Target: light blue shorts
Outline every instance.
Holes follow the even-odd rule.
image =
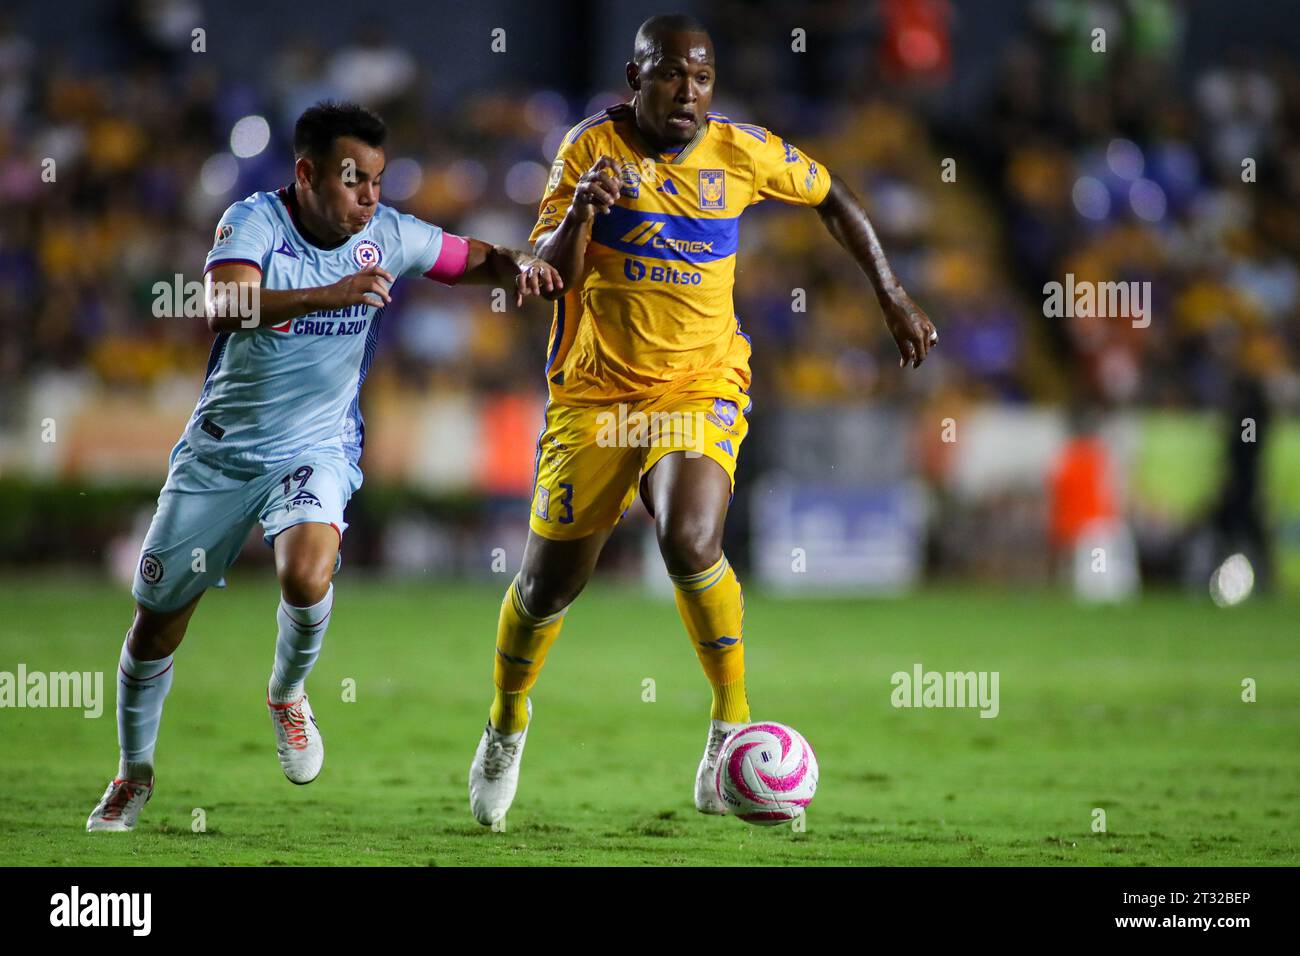
[[[184,440],[173,449],[168,476],[159,497],[157,509],[145,539],[132,590],[137,603],[161,613],[179,609],[209,587],[217,585],[237,558],[253,525],[260,522],[267,545],[283,530],[301,523],[316,522],[332,525],[341,537],[348,526],[343,517],[348,500],[362,484],[362,472],[336,445],[309,449],[265,475],[247,478],[233,476],[199,460]]]

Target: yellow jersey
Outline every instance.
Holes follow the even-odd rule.
[[[766,129],[709,112],[693,140],[676,153],[655,154],[639,134],[630,105],[615,106],[578,124],[565,136],[553,165],[530,243],[559,226],[581,178],[603,154],[616,162],[622,195],[609,213],[596,213],[581,278],[556,304],[545,365],[552,402],[590,405],[649,400],[695,383],[720,382],[748,391],[750,344],[735,315],[732,298],[739,217],[747,207],[768,198],[799,205],[819,206],[830,190],[829,171],[789,143]]]

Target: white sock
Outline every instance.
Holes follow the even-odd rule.
[[[121,754],[118,776],[123,779],[148,780],[152,775],[155,749],[165,697],[170,689],[173,677],[173,655],[151,661],[139,661],[129,652],[128,643],[124,642],[119,661],[117,704],[118,731]]]
[[[302,697],[304,684],[320,652],[333,604],[333,587],[331,583],[324,598],[314,606],[303,608],[288,605],[282,597],[277,614],[278,631],[274,666],[268,689],[268,697],[272,703],[290,703]]]

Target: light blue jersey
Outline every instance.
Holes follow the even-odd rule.
[[[301,316],[274,327],[218,334],[212,349],[202,392],[182,439],[199,459],[234,476],[264,475],[308,448],[337,445],[354,465],[360,457],[365,436],[358,396],[374,354],[384,308],[361,305]],[[263,290],[284,290],[330,285],[364,268],[379,265],[396,278],[430,272],[438,262],[445,242],[442,229],[380,204],[365,229],[334,249],[321,249],[304,238],[296,223],[294,196],[289,188],[274,192],[259,192],[229,207],[220,220],[204,272],[222,263],[244,262],[261,270]]]
[[[342,537],[347,527],[345,506],[364,481],[358,463],[365,434],[357,399],[375,349],[382,307],[361,306],[299,317],[273,328],[219,334],[213,347],[204,384],[195,412],[170,457],[168,477],[144,543],[132,590],[141,606],[166,613],[185,606],[209,587],[219,584],[254,525],[260,523],[268,545],[286,529],[305,522],[328,524]],[[465,271],[468,242],[380,204],[366,228],[332,251],[311,244],[297,227],[293,193],[283,189],[277,193],[258,193],[228,208],[221,220],[206,266],[243,261],[261,270],[263,288],[280,290],[328,285],[369,266],[380,265],[395,277],[421,274],[452,283]]]

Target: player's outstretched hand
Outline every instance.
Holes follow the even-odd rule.
[[[372,266],[344,278],[328,287],[330,300],[327,304],[327,308],[336,309],[360,304],[384,307],[391,301],[389,293],[393,280],[390,273],[378,266]]]
[[[882,296],[881,304],[886,324],[900,352],[900,368],[910,363],[914,369],[919,367],[931,348],[938,344],[938,333],[930,319],[922,309],[914,303],[901,287]]]
[[[591,168],[579,180],[575,190],[572,205],[580,222],[590,221],[597,212],[608,214],[621,195],[621,185],[617,176],[617,166],[609,156],[602,155]]]
[[[541,296],[562,289],[564,284],[560,273],[546,261],[529,254],[520,254],[515,261],[519,271],[515,281],[517,294],[516,305],[522,307],[525,295]]]

